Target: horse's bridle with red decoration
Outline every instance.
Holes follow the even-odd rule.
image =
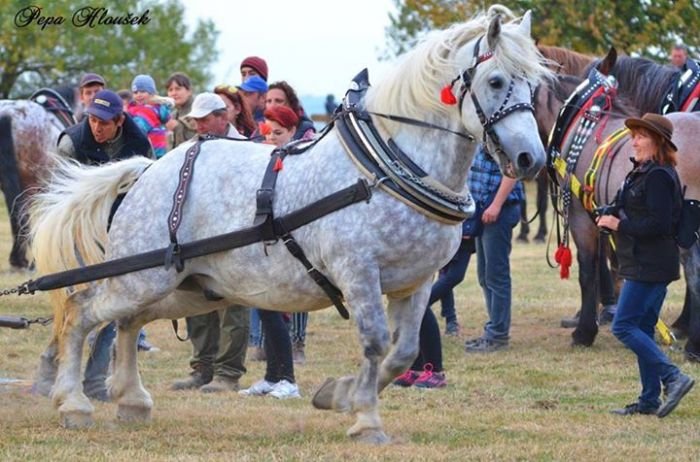
[[[447,85],[441,90],[441,100],[444,104],[451,105],[458,103],[459,112],[461,117],[463,103],[467,93],[469,93],[480,121],[484,130],[483,143],[488,152],[487,141],[487,135],[492,140],[493,145],[497,152],[504,152],[498,136],[494,129],[495,124],[509,115],[515,112],[525,110],[534,113],[534,93],[530,84],[530,92],[531,98],[529,103],[518,103],[508,106],[509,100],[513,92],[515,79],[511,79],[507,93],[504,100],[501,105],[491,116],[487,118],[477,97],[471,89],[474,74],[478,65],[483,62],[493,57],[493,51],[488,51],[483,54],[479,55],[479,49],[483,36],[477,40],[474,49],[473,58],[470,67],[464,70]],[[461,80],[461,87],[459,100],[456,99],[452,91],[455,84]]]

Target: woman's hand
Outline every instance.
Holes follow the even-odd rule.
[[[613,215],[602,215],[597,219],[596,223],[599,228],[606,228],[613,231],[617,231],[619,226],[620,219]]]

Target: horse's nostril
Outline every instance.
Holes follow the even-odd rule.
[[[517,164],[519,169],[526,170],[530,168],[533,164],[533,162],[531,154],[527,152],[522,152],[518,154],[517,159]]]

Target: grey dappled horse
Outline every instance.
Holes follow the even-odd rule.
[[[21,269],[30,266],[26,255],[28,230],[26,229],[26,206],[54,164],[55,153],[58,137],[66,127],[67,120],[73,120],[68,111],[76,112],[79,100],[74,87],[65,86],[54,90],[58,98],[63,98],[64,106],[67,111],[46,109],[36,102],[29,100],[0,100],[0,182],[10,217],[13,239],[13,245],[10,256],[10,267]]]
[[[418,353],[418,334],[434,273],[451,259],[459,244],[462,226],[431,219],[376,187],[370,201],[355,204],[301,227],[293,233],[309,260],[341,290],[358,327],[364,359],[357,374],[326,382],[314,397],[315,407],[355,413],[356,421],[347,434],[360,440],[378,443],[387,441],[378,411],[378,393],[409,366]],[[229,306],[233,303],[280,311],[313,311],[329,306],[331,302],[280,242],[266,247],[259,243],[186,261],[183,273],[161,267],[80,286],[74,292],[54,291],[55,337],[41,361],[39,384],[55,383],[50,393],[65,427],[79,427],[91,424],[93,407],[81,389],[81,352],[86,334],[101,323],[118,320],[117,354],[110,383],[110,394],[117,403],[120,420],[149,420],[153,402],[144,388],[137,369],[136,337],[141,326],[155,319],[189,316]],[[500,14],[511,13],[502,7],[492,7],[486,14],[432,35],[405,56],[385,80],[368,90],[364,102],[366,109],[420,120],[474,136],[475,141],[429,128],[375,118],[374,122],[384,137],[393,139],[412,161],[431,176],[427,179],[457,195],[468,196],[466,177],[474,150],[485,134],[471,97],[462,98],[461,106],[442,104],[440,89],[467,70],[473,70],[471,88],[487,118],[494,117],[493,129],[501,143],[498,150],[487,140],[504,172],[519,177],[532,176],[543,166],[545,155],[531,110],[508,111],[506,116],[497,120],[495,112],[508,110],[502,104],[529,106],[532,87],[549,74],[530,37],[529,13],[519,22],[502,23]],[[87,264],[138,254],[169,244],[167,221],[184,156],[191,143],[185,143],[156,162],[138,158],[100,167],[62,166],[33,210],[33,249],[42,274],[76,266],[76,249]],[[273,148],[255,143],[216,140],[202,143],[178,235],[179,242],[189,242],[250,226],[256,210],[256,194]],[[287,157],[278,179],[274,207],[278,217],[355,183],[363,176],[345,151],[335,129],[303,155]],[[106,222],[115,195],[129,190],[107,234]],[[219,302],[206,301],[202,288],[225,297]],[[388,297],[388,308],[384,309],[382,294]],[[462,80],[455,83],[456,93],[462,85]]]

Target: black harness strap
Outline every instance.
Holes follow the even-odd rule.
[[[27,281],[19,286],[18,294],[28,294],[36,291],[52,290],[151,268],[162,266],[167,248],[162,248],[153,251],[43,276],[35,280]],[[370,188],[364,179],[359,179],[356,184],[345,188],[295,211],[274,220],[275,229],[284,229],[289,232],[335,211],[358,202],[367,201],[371,196]],[[253,226],[229,233],[186,243],[180,245],[180,255],[183,260],[199,257],[252,244],[262,240],[262,231],[260,226]]]
[[[273,150],[260,187],[256,195],[257,208],[253,226],[260,227],[263,243],[267,256],[267,246],[281,237],[288,251],[303,264],[309,275],[321,288],[331,300],[339,313],[345,319],[349,319],[349,314],[343,303],[343,297],[341,291],[336,287],[319,271],[313,265],[308,259],[301,247],[291,234],[290,231],[299,227],[292,217],[287,218],[283,217],[279,220],[274,219],[273,206],[275,187],[279,172],[282,168],[282,161],[290,152],[284,147]],[[333,211],[338,204],[330,200],[329,203],[304,207],[298,210],[298,220],[304,220],[306,216],[315,213],[323,213],[324,215]]]

